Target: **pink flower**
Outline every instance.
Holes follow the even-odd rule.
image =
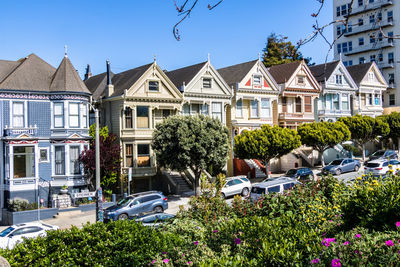
[[[360,238],[362,236],[359,234],[355,234],[356,239],[357,238]]]
[[[188,261],[187,264],[190,265],[194,263],[192,261]]]
[[[394,246],[394,242],[391,240],[387,240],[389,241],[385,241],[385,244],[388,246]]]
[[[318,258],[314,259],[311,261],[311,264],[316,264],[320,262],[320,259]]]
[[[396,222],[396,227],[399,228],[400,226],[400,221]]]
[[[217,230],[213,230],[213,233],[217,233],[219,231]]]
[[[169,259],[165,259],[164,258],[163,263],[168,263],[169,261]]]
[[[350,245],[350,242],[348,241],[346,241],[342,244],[345,245]]]
[[[341,267],[340,259],[332,259],[331,266],[334,267]]]
[[[322,242],[323,245],[327,247],[331,246],[330,245],[330,243],[335,243],[336,239],[335,241],[335,238],[324,238]]]
[[[194,245],[198,245],[199,241],[194,241],[193,243]]]
[[[156,262],[155,258],[151,263],[152,264],[154,264]]]
[[[241,243],[241,239],[239,238],[235,238],[234,242],[236,245],[240,245]]]

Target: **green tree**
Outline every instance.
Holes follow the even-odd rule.
[[[195,178],[195,189],[196,195],[200,195],[200,190],[199,183],[202,172],[212,165],[214,169],[222,169],[225,165],[227,161],[229,149],[229,137],[228,130],[218,119],[214,119],[208,116],[198,115],[200,116],[183,116],[178,115],[169,117],[162,122],[156,125],[156,129],[153,134],[153,138],[152,147],[156,155],[158,165],[172,170],[183,171],[189,168],[194,172]]]
[[[265,124],[261,126],[261,129],[257,129],[250,131],[245,130],[239,135],[234,138],[234,152],[236,157],[243,159],[259,159],[267,168],[267,174],[269,177],[269,166],[270,160],[276,157],[280,157],[287,154],[293,150],[301,146],[300,137],[295,130],[284,128],[277,126],[273,127]]]
[[[309,64],[312,58],[304,58],[302,54],[298,49],[298,48],[289,41],[287,41],[287,37],[284,37],[280,35],[276,35],[275,33],[271,33],[268,37],[266,46],[263,50],[263,62],[266,67],[274,66],[275,65],[284,64],[296,61],[305,60],[306,63]]]
[[[400,153],[400,113],[396,112],[393,112],[387,115],[383,115],[378,118],[380,118],[388,124],[390,128],[390,132],[388,136],[388,137],[392,139],[393,143],[396,143],[397,141],[397,147]]]
[[[385,137],[390,133],[390,129],[388,124],[381,118],[373,118],[369,116],[362,116],[358,114],[351,117],[344,117],[339,119],[339,121],[343,122],[349,129],[351,133],[351,139],[355,140],[362,148],[363,154],[363,159],[365,162],[365,144],[370,141],[375,141],[379,137]]]
[[[103,126],[105,127],[99,127],[99,136],[104,138],[105,140],[109,135],[109,131],[107,126]],[[90,124],[89,130],[89,134],[93,139],[94,141],[95,137],[95,130],[96,126],[95,123],[91,125]]]
[[[318,151],[321,157],[322,166],[325,166],[323,152],[328,149],[332,148],[338,144],[350,139],[351,135],[349,128],[342,122],[315,122],[311,123],[307,123],[303,124],[298,127],[298,134],[300,135],[302,144],[309,146]]]

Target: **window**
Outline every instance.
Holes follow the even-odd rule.
[[[368,75],[368,80],[370,81],[374,81],[375,80],[375,76],[373,72],[369,72]]]
[[[191,108],[190,112],[191,110],[191,115],[196,115],[200,113],[200,104],[191,104]]]
[[[387,21],[390,22],[388,23],[393,22],[393,11],[388,11],[387,14]]]
[[[337,32],[337,35],[340,35],[341,33],[342,26],[341,28],[341,26],[337,26],[337,30],[336,28]]]
[[[359,64],[364,64],[365,62],[365,58],[364,57],[360,57],[359,60]]]
[[[289,190],[295,186],[295,183],[288,183],[283,185],[284,189],[285,190]]]
[[[14,146],[13,148],[14,178],[36,177],[35,176],[35,153],[34,146]]]
[[[137,159],[137,163],[138,167],[150,167],[150,145],[148,144],[138,144],[137,147],[138,156]]]
[[[393,32],[388,32],[388,41],[389,43],[393,43]]]
[[[305,96],[304,99],[305,108],[305,112],[312,112],[312,97],[310,96]]]
[[[348,94],[342,94],[342,110],[347,110],[345,111],[349,110],[349,101]]]
[[[345,43],[342,43],[342,52],[344,53],[348,52],[347,45],[346,41]]]
[[[18,128],[18,127],[23,128],[24,126],[24,102],[13,102],[13,127]]]
[[[190,115],[190,105],[187,103],[186,102],[183,106],[183,114],[186,115]]]
[[[380,32],[378,35],[378,40],[380,43],[383,39],[383,34]]]
[[[240,118],[243,117],[243,103],[242,99],[240,99],[236,101],[236,117]]]
[[[388,62],[389,64],[393,64],[394,62],[394,53],[388,53]]]
[[[358,26],[363,26],[364,24],[363,20],[364,19],[360,18],[358,20]]]
[[[147,106],[137,106],[137,128],[149,128],[149,107]]]
[[[201,109],[201,113],[206,116],[209,114],[209,105],[205,103],[205,104],[202,105]]]
[[[371,4],[374,3],[374,0],[369,0],[370,5]]]
[[[125,110],[125,128],[133,128],[132,111],[133,110],[129,107],[126,107]]]
[[[341,14],[340,10],[340,6],[339,5],[336,9],[336,16],[340,16]]]
[[[160,91],[159,90],[159,82],[157,81],[149,81],[149,91],[156,92]]]
[[[64,126],[64,104],[62,103],[54,103],[54,127],[57,128],[63,128]]]
[[[364,44],[364,38],[360,37],[362,38],[359,38],[359,46],[363,46]]]
[[[287,97],[283,97],[282,100],[282,112],[287,112]]]
[[[276,186],[275,186],[267,188],[269,194],[270,193],[279,193],[280,191],[280,185]]]
[[[389,97],[389,105],[391,106],[395,105],[395,95],[394,94],[390,94]]]
[[[168,118],[171,114],[171,110],[167,109],[163,109],[162,112],[162,117],[164,118]]]
[[[380,11],[377,15],[377,20],[378,22],[382,21],[382,14]]]
[[[390,85],[393,85],[395,81],[395,78],[394,73],[390,73],[389,75],[388,73],[388,81]]]
[[[327,94],[326,96],[325,94],[326,100],[326,108],[327,110],[331,110],[332,108],[332,94]]]
[[[300,97],[297,97],[295,101],[295,112],[300,113],[302,112],[302,109],[301,105],[302,107],[302,102]]]
[[[347,9],[347,5],[342,5],[341,8],[341,15],[346,15],[348,10]]]
[[[212,80],[209,78],[203,78],[203,88],[211,88],[212,86]]]
[[[379,54],[378,55],[378,61],[381,62],[383,61],[383,54],[381,53]]]
[[[352,41],[348,42],[348,47],[349,51],[352,51]]]
[[[65,147],[63,146],[55,146],[55,175],[65,175]]]
[[[375,23],[375,16],[374,15],[370,15],[369,17],[369,21],[371,24]]]
[[[301,85],[304,85],[305,84],[304,77],[297,77],[297,83]]]
[[[376,55],[370,55],[370,62],[375,62],[376,60]]]
[[[339,95],[337,94],[333,94],[333,109],[335,110],[339,110]]]
[[[69,126],[72,127],[76,128],[79,127],[79,103],[69,103]]]
[[[253,76],[253,85],[256,86],[261,86],[261,83],[262,77],[257,75],[258,76]]]
[[[341,44],[337,44],[337,51],[339,55],[342,51],[341,48]]]
[[[271,116],[270,107],[270,99],[261,99],[261,117],[263,118],[267,118]]]
[[[87,106],[86,104],[82,104],[82,128],[86,128],[88,127],[87,122],[87,117],[88,119],[87,112]]]
[[[375,36],[374,35],[370,35],[370,43],[375,43]]]
[[[45,162],[49,162],[49,153],[48,153],[49,151],[47,147],[43,148],[39,148],[39,162],[41,163]]]
[[[342,75],[336,75],[336,84],[340,84],[341,86],[342,82]]]
[[[256,100],[251,100],[251,108],[250,117],[253,118],[257,118],[258,116],[258,101]]]
[[[353,65],[353,61],[351,60],[348,61],[348,66],[352,66]]]
[[[70,174],[80,174],[81,172],[79,159],[80,151],[80,147],[78,146],[70,146],[69,152],[70,158]]]
[[[222,103],[216,102],[218,103],[212,103],[212,115],[213,117],[219,119],[222,123]]]
[[[363,6],[363,0],[358,0],[358,4],[359,8],[361,6]]]
[[[133,167],[133,144],[126,144],[125,149],[125,167]]]
[[[352,23],[350,22],[348,22],[347,28],[347,32],[350,32],[348,33],[352,32]],[[346,28],[345,31],[346,33]]]
[[[343,61],[344,66],[347,67],[348,65],[348,61]]]
[[[380,105],[380,101],[381,97],[379,94],[375,94],[375,105]]]
[[[373,101],[373,95],[372,94],[368,94],[368,105],[372,105]]]

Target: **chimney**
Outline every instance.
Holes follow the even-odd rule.
[[[112,84],[111,79],[110,62],[109,60],[106,61],[107,71],[107,78],[106,93],[106,97],[110,97],[114,92],[114,86]]]
[[[91,76],[92,78],[91,68],[90,70],[90,66],[91,65],[87,64],[86,71],[84,78],[84,81],[88,80]]]

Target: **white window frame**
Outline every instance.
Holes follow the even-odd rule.
[[[259,101],[256,99],[252,100],[251,99],[250,108],[250,118],[259,118]],[[255,108],[254,110],[253,102],[254,103],[256,103]]]
[[[80,126],[80,103],[78,102],[69,102],[68,105],[68,115],[69,121],[68,119],[69,127],[72,128],[79,128]],[[71,115],[71,105],[77,105],[77,108],[78,114],[75,114]],[[71,117],[77,117],[78,121],[78,122],[77,126],[72,126],[71,123]]]
[[[253,86],[262,86],[262,76],[260,75],[254,75],[253,78]]]
[[[9,167],[10,177],[9,175],[10,180],[15,180],[27,178],[36,178],[38,175],[38,160],[37,156],[38,146],[37,144],[19,144],[17,145],[10,145],[9,148],[10,153],[9,157],[9,162],[8,169]],[[14,148],[16,147],[33,147],[34,151],[34,176],[21,177],[15,178],[14,167]]]
[[[297,79],[297,84],[300,85],[305,85],[305,77],[303,76],[298,76]]]
[[[263,118],[270,118],[271,116],[271,100],[268,98],[262,98],[260,102],[261,103],[260,108],[260,117]],[[263,107],[263,102],[267,102],[268,103],[268,107]],[[263,113],[267,111],[268,113],[268,115]]]
[[[67,166],[66,162],[66,158],[67,146],[63,144],[64,145],[54,145],[53,148],[54,148],[53,159],[54,164],[53,167],[53,175],[56,176],[66,176]],[[58,174],[56,171],[56,148],[58,147],[62,147],[64,148],[63,159],[63,166],[64,164],[63,170],[64,170],[63,174]]]
[[[54,128],[64,128],[65,126],[64,102],[54,102],[53,105],[53,124]],[[56,117],[58,117],[62,118],[62,125],[60,126],[56,126]],[[56,105],[61,105],[61,109],[62,113],[60,114],[56,114]]]
[[[212,105],[212,117],[215,118],[219,119],[221,120],[219,121],[223,122],[223,106],[222,102],[212,102],[211,107]],[[220,111],[215,111],[215,107],[216,107],[218,106],[220,107]],[[219,117],[218,115],[220,114],[220,118]]]
[[[243,118],[243,101],[242,99],[238,99],[237,101],[236,99],[236,117],[239,118]],[[240,105],[237,104],[240,103]]]
[[[12,112],[11,117],[11,123],[13,128],[24,128],[26,125],[26,121],[25,123],[26,117],[26,102],[22,101],[12,101],[12,105],[11,108]],[[16,117],[14,107],[15,104],[22,104],[22,125],[15,125],[14,118]],[[20,113],[19,115],[16,115],[20,117],[21,117]]]
[[[88,128],[88,105],[84,103],[81,103],[81,112],[82,110],[81,114],[82,118],[81,119],[81,128],[86,129]]]
[[[81,151],[82,149],[80,144],[72,144],[68,146],[68,150],[69,154],[68,156],[69,162],[68,171],[70,176],[78,176],[82,175],[82,171],[81,164],[79,162],[79,156],[82,151]],[[78,149],[78,159],[75,159],[78,161],[79,165],[79,173],[75,173],[71,170],[72,166],[72,161],[71,157],[72,155],[71,151],[71,147],[77,147]]]
[[[39,163],[48,163],[50,162],[49,147],[40,147],[38,148],[39,152],[39,157],[38,155],[39,159]],[[41,155],[41,151],[46,151],[46,159],[43,159],[42,161]]]

